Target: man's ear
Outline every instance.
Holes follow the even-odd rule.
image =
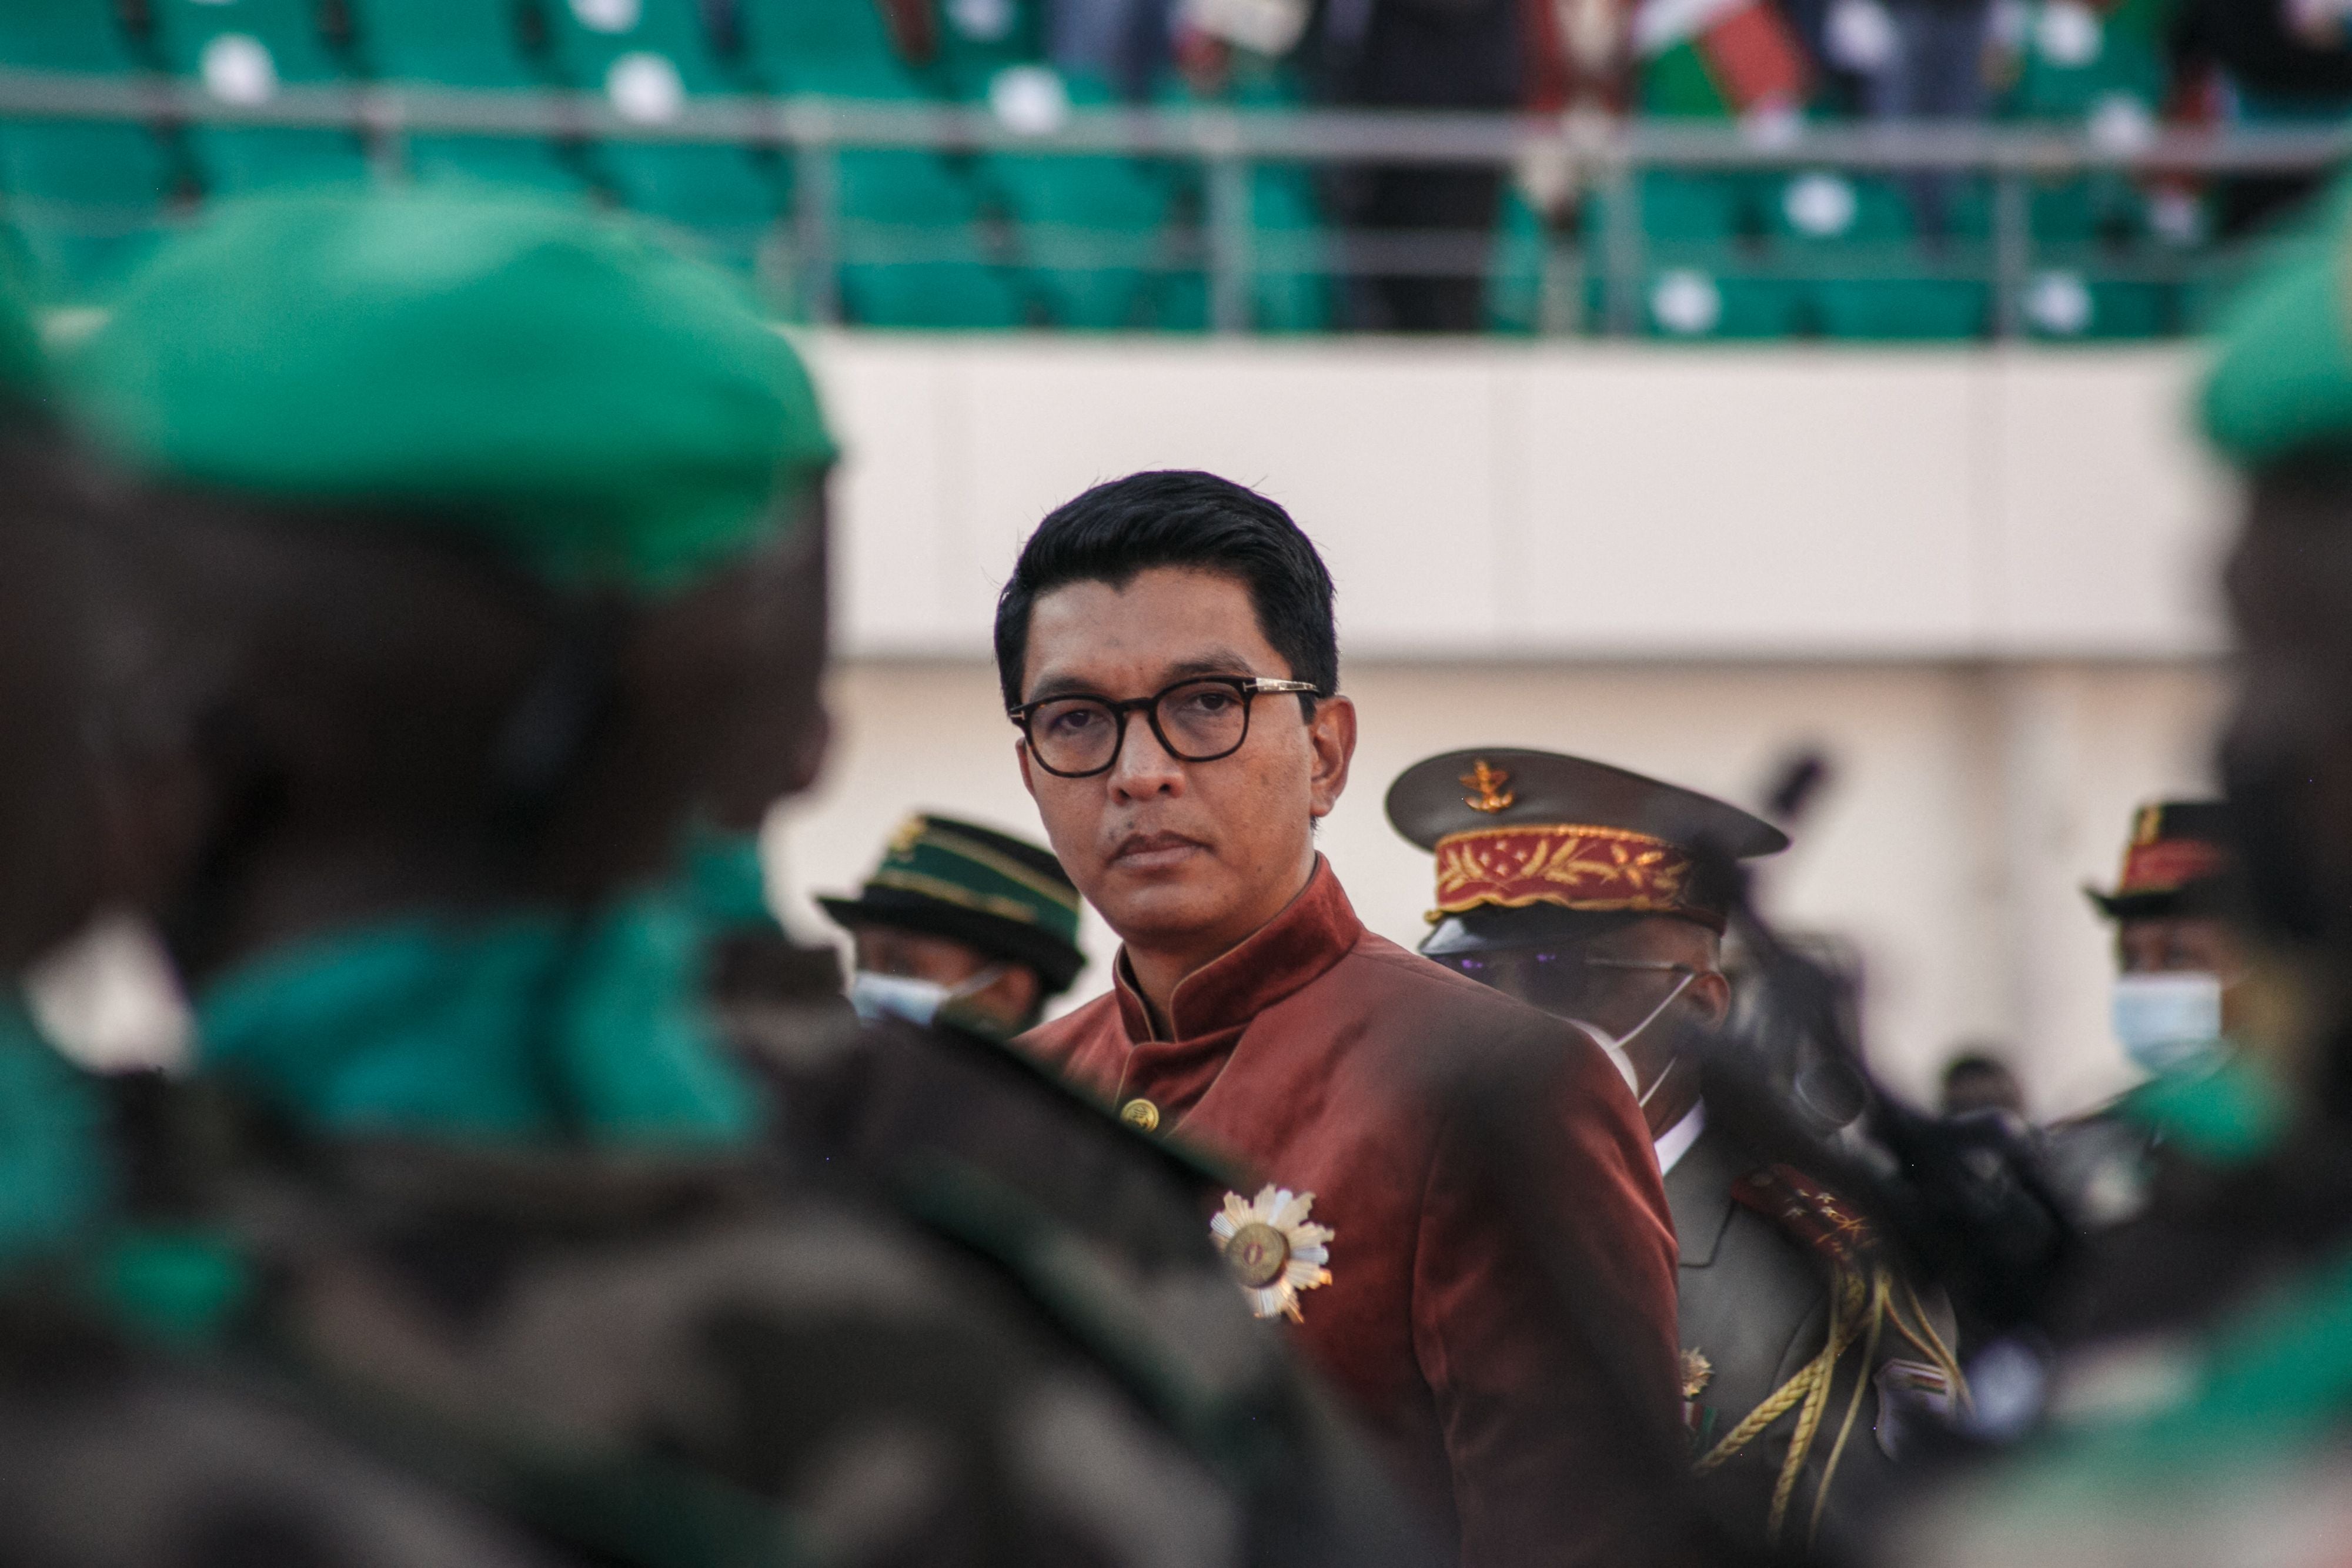
[[[1307,728],[1312,755],[1310,815],[1318,819],[1330,813],[1346,788],[1358,737],[1358,716],[1350,699],[1340,695],[1318,699]]]
[[[1728,1015],[1731,1000],[1728,978],[1717,970],[1699,973],[1685,994],[1710,1028],[1720,1027]]]
[[[1036,795],[1036,787],[1031,768],[1031,760],[1025,741],[1017,739],[1014,746],[1017,764],[1024,789],[1034,801]]]

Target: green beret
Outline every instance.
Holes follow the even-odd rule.
[[[760,548],[790,520],[783,504],[835,456],[811,381],[796,352],[724,275],[667,252],[637,229],[569,207],[476,195],[416,192],[280,197],[224,204],[208,223],[167,245],[130,283],[106,322],[67,363],[68,390],[89,434],[127,464],[173,481],[293,502],[346,504],[476,535],[530,570],[558,582],[662,592]]]
[[[2203,388],[2201,413],[2207,435],[2222,455],[2245,468],[2258,468],[2294,454],[2336,447],[2352,455],[2352,225],[2347,186],[2322,204],[2314,227],[2284,243],[2222,322],[2219,351]]]

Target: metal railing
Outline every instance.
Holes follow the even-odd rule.
[[[854,150],[919,150],[958,154],[1116,155],[1198,165],[1204,197],[1195,226],[1151,238],[1041,228],[1024,235],[1020,260],[1031,266],[1195,270],[1206,277],[1209,326],[1224,333],[1251,329],[1254,280],[1267,275],[1483,277],[1495,263],[1495,236],[1486,232],[1266,232],[1253,219],[1251,172],[1267,166],[1455,165],[1545,171],[1551,183],[1602,196],[1599,235],[1548,227],[1542,240],[1540,319],[1545,330],[1636,331],[1656,246],[1643,232],[1636,190],[1643,172],[1835,171],[1916,177],[1981,176],[1992,190],[1988,243],[1924,274],[1981,282],[1992,288],[1996,335],[2023,331],[2025,294],[2038,261],[2030,203],[2036,184],[2105,172],[2140,179],[2320,174],[2352,158],[2352,129],[2240,129],[2207,132],[2142,126],[2126,135],[2027,125],[1934,123],[1775,127],[1767,133],[1727,124],[1473,113],[1289,110],[1073,108],[1047,131],[1017,130],[984,106],[737,95],[694,96],[658,121],[626,117],[602,93],[563,89],[481,90],[388,82],[284,86],[261,103],[227,103],[191,79],[0,70],[0,118],[349,130],[362,138],[381,177],[404,178],[411,134],[730,146],[774,152],[793,162],[793,201],[761,246],[772,273],[786,277],[811,319],[838,319],[840,265],[922,259],[927,250],[921,228],[845,220],[836,199],[840,154]],[[2124,272],[2158,277],[2231,263],[2228,248],[2206,246],[2181,256],[2118,260]],[[1597,320],[1582,308],[1588,291],[1599,294]],[[1923,276],[1915,261],[1889,275]]]

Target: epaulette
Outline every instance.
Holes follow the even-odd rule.
[[[1731,1193],[1736,1201],[1768,1218],[1791,1238],[1837,1268],[1864,1270],[1879,1259],[1883,1246],[1871,1223],[1844,1199],[1799,1170],[1780,1163],[1755,1169],[1733,1183]]]

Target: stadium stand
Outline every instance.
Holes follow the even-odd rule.
[[[1341,164],[1268,149],[1219,186],[1203,152],[1051,141],[1071,117],[1122,112],[1110,84],[1045,62],[1045,0],[8,0],[0,5],[0,74],[118,84],[105,111],[44,112],[0,87],[0,193],[8,236],[51,298],[93,298],[163,231],[212,197],[300,183],[460,179],[641,212],[755,279],[781,311],[899,328],[1313,331],[1348,326],[1344,273],[1381,263],[1326,219]],[[1564,190],[1522,177],[1492,235],[1444,236],[1485,245],[1489,326],[1503,332],[1622,330],[1684,340],[1969,340],[2008,331],[2050,340],[2138,338],[2195,329],[2208,317],[2237,254],[2215,231],[2213,182],[2042,162],[2007,207],[1990,173],[1743,161],[1714,169],[1684,158]],[[2167,45],[2185,0],[2009,0],[1990,8],[1997,115],[2120,156],[2144,144],[2184,99]],[[1717,127],[1727,140],[1863,114],[1842,68],[1803,61],[1769,0],[1696,6],[1630,3],[1635,68],[1606,90],[1650,122]],[[802,100],[883,105],[1002,131],[806,148],[697,111]],[[1286,59],[1228,49],[1220,78],[1171,72],[1142,105],[1183,113],[1208,104],[1287,117],[1306,104],[1317,43],[1313,29]],[[475,106],[436,121],[429,104]]]

